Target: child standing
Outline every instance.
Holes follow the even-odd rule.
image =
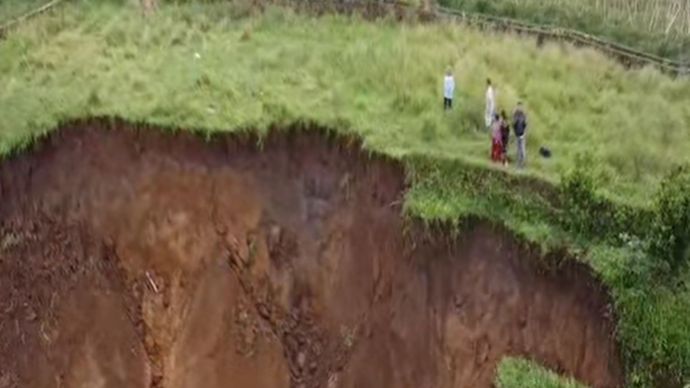
[[[448,110],[452,108],[453,99],[454,95],[455,83],[454,78],[450,69],[448,69],[444,78],[444,110]]]

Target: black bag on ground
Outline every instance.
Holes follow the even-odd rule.
[[[551,150],[543,146],[539,148],[539,153],[542,157],[546,158],[550,158],[552,155],[552,154]]]

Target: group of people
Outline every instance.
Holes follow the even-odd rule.
[[[517,164],[518,168],[524,167],[526,160],[526,142],[527,118],[522,102],[518,102],[512,114],[512,123],[508,121],[508,118],[505,110],[498,111],[496,107],[495,90],[490,79],[487,79],[486,102],[485,120],[486,130],[491,133],[491,159],[495,162],[508,165],[508,148],[511,124],[516,138],[517,154]],[[449,69],[444,78],[444,110],[452,109],[453,103],[455,84],[454,78]]]

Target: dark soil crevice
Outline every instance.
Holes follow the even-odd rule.
[[[261,139],[250,133],[214,137],[208,140],[186,132],[172,134],[119,121],[94,119],[70,123],[41,141],[33,152],[15,156],[0,165],[0,387],[225,387],[230,382],[237,387],[346,388],[491,387],[497,363],[505,355],[525,355],[598,388],[624,385],[607,292],[586,266],[570,260],[548,259],[559,266],[543,266],[532,248],[516,239],[508,229],[480,220],[472,220],[458,236],[401,218],[401,204],[406,187],[404,168],[396,161],[363,152],[359,140],[312,128],[274,131]]]

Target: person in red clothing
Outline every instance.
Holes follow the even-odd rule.
[[[507,150],[509,142],[510,131],[510,127],[505,110],[502,110],[500,115],[501,117],[500,122],[501,120],[501,131],[502,153],[503,151],[502,161],[504,165],[508,164]]]
[[[502,127],[502,121],[498,114],[494,114],[492,127],[492,131],[491,136],[492,140],[491,157],[492,161],[500,163],[504,160],[503,156]]]

